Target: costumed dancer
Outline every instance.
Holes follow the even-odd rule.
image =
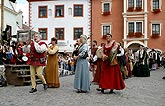
[[[34,40],[31,40],[30,47],[30,57],[28,62],[30,66],[30,72],[32,85],[32,89],[28,92],[31,93],[35,92],[37,91],[36,86],[37,88],[36,81],[36,72],[37,74],[37,75],[41,80],[43,84],[44,88],[45,91],[47,88],[48,87],[44,77],[42,73],[43,73],[43,66],[47,65],[46,64],[46,56],[47,46],[45,42],[41,41],[42,37],[40,34],[36,33],[34,35]]]
[[[57,38],[53,37],[52,39],[51,37],[51,46],[48,47],[48,52],[47,50],[48,58],[46,68],[46,73],[45,75],[48,86],[49,87],[55,88],[59,88],[60,86],[59,78],[58,67],[58,53],[59,49],[57,45]]]
[[[85,93],[90,91],[90,84],[89,69],[88,62],[86,58],[87,58],[88,51],[87,36],[85,35],[81,35],[80,38],[81,45],[79,47],[78,52],[78,56],[74,56],[74,59],[77,60],[76,65],[75,75],[74,82],[74,88],[77,89],[77,93]]]
[[[106,36],[106,43],[103,47],[102,56],[103,61],[102,64],[101,74],[100,78],[99,87],[101,88],[101,92],[104,93],[104,90],[109,89],[110,89],[110,94],[113,93],[114,88],[116,90],[121,90],[125,88],[125,84],[123,79],[122,76],[119,64],[118,65],[117,57],[116,57],[119,45],[120,44],[110,38],[112,38],[112,35],[108,33]]]

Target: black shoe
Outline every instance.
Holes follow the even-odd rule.
[[[103,89],[99,88],[96,88],[97,91],[101,91]]]
[[[81,91],[81,93],[87,93],[87,91]]]
[[[29,93],[37,92],[37,89],[32,88],[30,92],[29,90]]]
[[[47,84],[43,84],[44,88],[44,90],[47,90],[48,86]]]
[[[113,94],[114,93],[113,90],[110,90],[109,94]]]
[[[161,78],[164,79],[165,79],[165,77]]]
[[[105,94],[104,93],[104,89],[101,89],[101,93]]]
[[[82,93],[81,90],[78,90],[77,93]]]

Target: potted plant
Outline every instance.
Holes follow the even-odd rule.
[[[135,7],[128,7],[128,10],[126,11],[133,12],[134,8]]]
[[[153,33],[151,37],[153,38],[157,38],[161,36],[157,33]]]
[[[108,16],[106,15],[110,15],[110,11],[105,11],[104,10],[103,15]]]
[[[136,7],[135,10],[137,11],[141,11],[142,9],[142,7]]]
[[[136,32],[135,35],[137,37],[141,37],[142,36],[142,32]]]
[[[134,35],[134,33],[133,32],[129,32],[128,35],[128,37],[133,37]]]
[[[106,35],[104,35],[103,34],[102,39],[106,39]]]
[[[160,12],[160,9],[153,9],[153,13],[157,13],[156,14]]]

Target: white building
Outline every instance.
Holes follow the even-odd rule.
[[[22,11],[16,12],[16,4],[12,2],[11,2],[8,0],[4,0],[4,29],[1,30],[3,31],[7,28],[8,28],[7,32],[8,36],[12,35],[16,35],[17,33],[18,28],[22,28]],[[1,5],[0,6],[0,18],[1,16]],[[1,20],[0,23],[1,25]],[[1,0],[0,3],[1,4]]]
[[[58,39],[58,44],[60,51],[60,52],[64,52],[64,50],[68,51],[68,52],[72,51],[74,47],[73,46],[75,42],[75,40],[82,34],[86,34],[84,35],[90,36],[91,29],[90,16],[91,5],[90,0],[27,0],[29,3],[29,20],[30,28],[34,29],[33,30],[41,33],[44,41],[45,40],[49,44],[52,37],[57,37]]]

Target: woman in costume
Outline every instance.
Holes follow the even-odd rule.
[[[49,87],[55,88],[59,88],[60,86],[59,78],[58,67],[58,51],[59,49],[57,45],[56,46],[57,42],[57,40],[54,36],[52,39],[51,37],[51,45],[48,49],[47,54],[48,52],[48,58],[46,68],[46,73],[45,75],[48,86]]]
[[[135,64],[133,70],[135,78],[136,77],[149,77],[150,75],[149,67],[148,62],[148,55],[146,50],[141,44],[139,47],[139,51],[138,49],[137,54],[138,58]]]
[[[110,89],[110,92],[108,93],[113,93],[113,91],[114,89],[119,90],[121,90],[125,88],[124,80],[123,80],[119,64],[118,64],[116,56],[119,45],[120,44],[111,39],[112,37],[112,35],[108,33],[106,36],[106,43],[103,47],[102,56],[103,63],[102,61],[102,66],[100,79],[99,86],[101,88],[101,92],[104,93],[104,90],[109,89]]]
[[[89,69],[88,62],[86,58],[87,56],[88,51],[87,36],[85,35],[81,35],[80,38],[81,45],[79,47],[78,52],[78,56],[73,56],[75,57],[73,58],[77,60],[76,65],[75,75],[74,82],[74,88],[77,89],[77,93],[85,93],[90,91],[90,84]]]

